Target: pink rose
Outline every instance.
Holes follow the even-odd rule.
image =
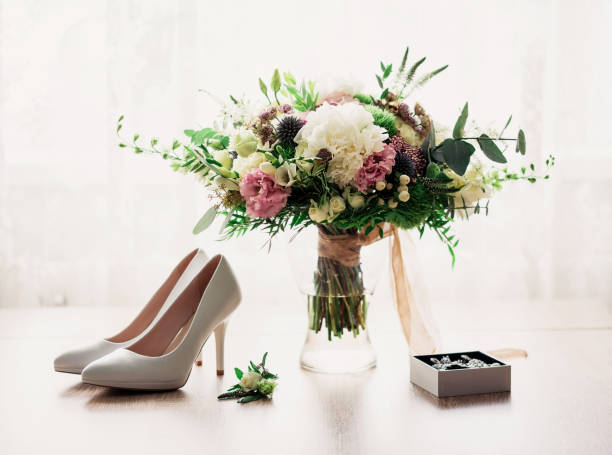
[[[367,189],[376,183],[376,182],[384,180],[386,175],[391,172],[392,169],[395,164],[395,158],[396,152],[394,148],[387,144],[380,152],[370,154],[366,159],[363,166],[356,172],[355,179],[358,190],[365,193]]]
[[[254,169],[245,175],[240,184],[240,192],[246,201],[246,210],[248,215],[255,218],[270,218],[276,216],[286,204],[291,190],[277,184],[273,177],[265,173],[259,169]]]

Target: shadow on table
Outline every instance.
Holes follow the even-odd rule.
[[[499,405],[500,404],[509,403],[511,396],[510,392],[503,392],[472,395],[468,395],[448,397],[439,398],[433,395],[417,386],[413,386],[415,395],[422,399],[424,399],[440,409],[449,409],[466,407]]]
[[[182,402],[187,398],[186,394],[182,390],[166,391],[133,391],[93,386],[98,390],[86,403],[86,407],[93,409],[117,406],[135,406],[151,404],[174,404]]]
[[[91,396],[99,392],[100,388],[96,386],[82,383],[83,382],[78,382],[61,392],[60,396],[68,398],[72,397],[87,396]]]

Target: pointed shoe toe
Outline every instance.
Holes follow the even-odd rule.
[[[77,357],[72,350],[61,355],[54,359],[54,370],[58,372],[70,373],[75,374],[79,374],[82,372],[83,366],[81,362],[79,362]]]
[[[126,384],[131,380],[130,376],[129,367],[126,368],[126,360],[124,357],[129,356],[129,352],[124,349],[119,349],[106,356],[95,361],[88,365],[81,373],[82,381],[84,383],[95,385],[111,387],[122,387],[117,384]]]
[[[55,358],[54,363],[54,371],[77,374],[81,374],[82,370],[91,362],[111,352],[119,347],[114,343],[103,340],[80,348],[68,351]]]
[[[101,359],[94,361],[83,370],[81,375],[83,383],[114,388],[156,391],[178,389],[185,384],[187,377],[178,372],[174,371],[170,375],[160,378],[155,374],[158,369],[166,370],[172,366],[163,363],[151,362],[151,358],[137,354],[127,349],[119,349]]]

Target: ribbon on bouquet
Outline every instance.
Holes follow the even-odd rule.
[[[392,293],[405,337],[413,354],[428,354],[438,352],[440,347],[440,339],[438,330],[433,319],[427,299],[423,294],[416,296],[411,283],[417,281],[419,270],[413,265],[412,270],[403,258],[408,255],[416,256],[416,248],[408,232],[391,225],[392,237],[390,241],[390,260]]]
[[[360,255],[361,247],[372,244],[390,236],[390,272],[392,293],[404,335],[413,354],[429,354],[439,352],[440,348],[440,339],[439,332],[432,316],[430,307],[422,285],[413,288],[412,283],[423,283],[417,261],[405,261],[405,258],[417,256],[416,247],[407,231],[398,229],[389,223],[385,223],[378,226],[382,231],[382,237],[379,229],[374,229],[366,235],[362,232],[354,234],[328,235],[320,229],[318,251],[319,256],[328,258],[338,262],[347,267],[357,267],[360,263]],[[502,348],[504,349],[488,350],[489,354],[499,359],[508,359],[529,356],[525,350],[514,348]]]
[[[410,269],[404,260],[405,256],[416,253],[414,245],[407,231],[401,231],[388,222],[379,226],[382,231],[382,237],[379,229],[374,229],[366,235],[362,232],[354,234],[328,235],[320,230],[318,250],[319,256],[328,258],[336,261],[347,267],[355,267],[359,265],[361,247],[369,245],[390,236],[390,270],[392,294],[398,313],[404,335],[413,353],[426,354],[437,352],[439,348],[439,336],[428,306],[425,299],[416,297],[411,284],[418,272],[417,268]]]

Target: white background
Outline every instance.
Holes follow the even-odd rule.
[[[118,146],[114,132],[117,116],[125,114],[125,133],[137,132],[169,143],[185,129],[206,126],[213,120],[218,105],[197,89],[206,89],[217,95],[258,95],[257,76],[268,80],[275,67],[308,77],[333,75],[360,80],[373,89],[379,60],[397,63],[408,44],[413,58],[429,56],[424,68],[433,69],[448,63],[450,68],[415,95],[437,121],[452,125],[464,101],[469,101],[471,114],[484,126],[500,127],[511,112],[528,137],[528,159],[540,165],[551,152],[558,161],[550,182],[510,184],[491,201],[490,214],[455,226],[461,241],[454,271],[445,248],[431,234],[418,242],[421,269],[440,314],[478,307],[490,318],[513,307],[507,303],[517,301],[558,309],[578,318],[595,306],[609,306],[612,299],[612,204],[610,113],[612,105],[611,1],[455,1],[441,2],[381,1],[259,1],[255,2],[151,1],[34,1],[0,0],[0,306],[36,307],[64,299],[68,305],[142,305],[174,264],[194,246],[227,254],[236,266],[245,294],[264,311],[276,308],[291,312],[304,310],[294,291],[283,238],[277,241],[270,254],[260,248],[266,237],[258,234],[225,243],[215,242],[217,228],[194,238],[190,230],[209,204],[203,187],[191,177],[173,173],[163,161],[151,156],[136,156]],[[385,280],[378,298],[389,300]]]

